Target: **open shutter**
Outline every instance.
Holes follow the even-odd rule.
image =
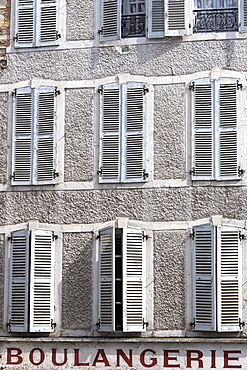
[[[239,12],[239,20],[240,26],[239,31],[242,32],[242,33],[247,32],[247,1],[245,0],[238,0]]]
[[[101,230],[99,236],[99,302],[99,331],[109,331],[107,332],[115,331],[115,229],[111,227]]]
[[[242,288],[241,279],[241,260],[240,229],[233,227],[225,227],[218,228],[219,232],[218,239],[218,272],[220,276],[218,278],[218,331],[222,332],[225,331],[237,331],[241,330],[240,325],[242,313],[241,312],[241,286]]]
[[[164,11],[165,13],[164,6],[164,0],[150,0],[148,4],[148,37],[151,38],[163,38],[165,35],[165,26],[164,22],[165,16]]]
[[[146,270],[145,265],[145,256],[144,252],[145,248],[144,244],[145,242],[145,233],[141,230],[129,228],[124,228],[123,231],[123,332],[141,332],[146,330],[145,321],[145,303],[144,295],[145,273]]]
[[[122,162],[123,163],[122,170],[122,176],[124,182],[143,181],[146,177],[144,175],[146,168],[144,154],[145,137],[146,101],[146,93],[142,84],[130,83],[122,86],[123,90],[123,102],[122,106],[123,108],[122,115],[124,124],[122,129],[123,131],[122,137],[123,149],[122,153],[123,157]]]
[[[188,3],[187,6],[185,2],[189,0],[164,0],[165,2],[165,36],[182,36],[187,34],[188,32],[188,26],[186,20],[186,12],[188,9]]]
[[[28,283],[29,275],[29,241],[28,234],[27,230],[19,230],[11,234],[10,266],[10,277],[9,312],[9,323],[8,327],[9,331],[14,332],[28,332],[28,299],[29,287]]]
[[[238,157],[238,114],[237,109],[238,107],[237,84],[222,84],[222,82],[219,86],[219,119],[217,128],[218,130],[218,171],[217,169],[218,174],[217,178],[221,180],[224,179],[236,179],[240,178],[238,168],[239,164]]]
[[[192,105],[193,113],[192,111],[193,123],[193,140],[192,145],[193,149],[192,166],[192,179],[203,180],[209,180],[213,179],[213,141],[213,96],[211,83],[197,83],[192,86]]]
[[[40,45],[53,45],[58,43],[58,30],[57,23],[58,15],[57,17],[58,11],[58,0],[41,0],[39,13],[40,13],[40,25],[38,33],[39,35],[38,39]]]
[[[121,152],[120,143],[120,90],[118,84],[103,85],[103,90],[101,93],[101,101],[100,140],[100,159],[99,182],[120,182],[120,150]]]
[[[216,290],[215,283],[216,285],[215,276],[215,228],[209,225],[203,225],[194,228],[193,231],[194,236],[193,245],[193,310],[194,330],[209,331],[216,331]]]
[[[35,25],[34,6],[34,0],[16,0],[16,24],[15,47],[28,47],[33,46],[35,42],[34,29]]]
[[[25,88],[21,89],[18,89],[14,95],[14,116],[13,120],[14,124],[13,137],[13,155],[12,159],[13,167],[13,171],[12,184],[18,184],[27,185],[31,184],[32,178],[32,154],[33,150],[32,146],[33,108],[33,103],[32,105],[33,97],[31,88]]]
[[[51,231],[41,230],[31,231],[31,254],[30,277],[30,332],[53,332],[54,314],[54,262],[55,246],[53,234]]]
[[[120,30],[121,8],[121,0],[101,0],[101,24],[100,37],[100,41],[106,41],[120,39]]]
[[[36,127],[36,132],[35,145],[37,149],[35,161],[37,164],[36,169],[36,173],[35,178],[38,184],[54,183],[56,182],[54,174],[56,171],[56,158],[55,129],[56,125],[55,119],[57,106],[56,108],[57,99],[55,95],[55,88],[44,87],[39,89],[37,93],[38,95],[38,107]]]

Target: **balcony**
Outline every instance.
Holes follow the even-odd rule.
[[[130,15],[122,15],[122,23],[121,25],[122,29],[121,34],[123,38],[132,37],[140,37],[145,36],[145,21],[146,15],[144,14],[132,14]]]
[[[234,31],[238,31],[238,8],[231,8],[227,9],[208,9],[194,10],[195,18],[194,33],[205,32],[219,32]]]

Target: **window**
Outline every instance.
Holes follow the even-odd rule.
[[[192,168],[192,179],[197,180],[221,180],[240,179],[242,173],[239,162],[238,143],[239,97],[241,86],[237,80],[227,79],[214,80],[202,79],[193,82],[190,87],[192,91],[192,104],[193,110],[192,114],[193,126],[193,141],[192,145],[193,149]]]
[[[14,124],[13,135],[13,156],[12,161],[13,165],[12,184],[17,185],[44,184],[51,184],[55,183],[57,174],[56,169],[56,114],[57,94],[59,93],[55,87],[47,87],[33,88],[27,87],[14,90],[13,94],[14,104],[14,116],[13,120]]]
[[[14,38],[16,47],[27,47],[56,45],[60,36],[58,32],[58,0],[16,0],[16,23],[15,25],[16,33]]]
[[[193,315],[194,319],[193,326],[194,330],[211,331],[225,332],[228,331],[238,331],[242,329],[241,310],[241,236],[240,229],[236,227],[224,226],[218,227],[207,224],[206,225],[198,226],[193,229]]]
[[[124,332],[140,332],[146,330],[145,313],[145,247],[146,235],[144,231],[139,229],[129,228],[116,229],[111,227],[101,230],[99,234],[99,331],[110,332],[120,330]]]
[[[137,83],[130,83],[121,85],[113,83],[102,86],[99,90],[101,93],[101,105],[100,110],[101,114],[100,125],[100,157],[99,182],[122,182],[145,181],[147,176],[146,167],[145,149],[146,143],[146,97],[147,89],[143,84]]]
[[[52,332],[54,328],[54,270],[54,236],[53,232],[44,230],[34,230],[30,231],[24,230],[18,230],[11,233],[10,264],[10,278],[9,301],[9,315],[8,330],[11,332]]]

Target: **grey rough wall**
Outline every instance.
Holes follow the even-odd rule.
[[[154,288],[154,326],[156,330],[183,330],[185,327],[185,288],[184,257],[185,253],[184,236],[184,232],[166,231],[168,232],[154,232],[154,269],[155,273]]]
[[[94,138],[93,131],[93,89],[68,89],[66,92],[65,131],[65,153],[64,157],[65,165],[64,169],[65,181],[92,181],[93,169],[93,142]]]
[[[183,84],[178,85],[162,86],[155,86],[154,89],[154,179],[180,178],[184,178],[185,162],[185,145],[184,108],[185,104],[184,89],[185,89]]]
[[[34,52],[8,54],[8,67],[1,78],[1,83],[10,83],[12,82],[31,79],[35,77],[53,79],[55,75],[56,80],[80,80],[84,78],[100,78],[111,75],[122,73],[127,73],[150,76],[171,75],[176,75],[192,73],[200,71],[209,70],[217,66],[223,69],[238,70],[246,70],[247,62],[247,54],[243,52],[247,47],[247,39],[235,40],[189,42],[170,42],[162,44],[146,44],[131,46],[129,54],[120,54],[115,47],[107,47],[101,48],[95,47],[91,48]]]
[[[0,184],[4,184],[6,183],[6,179],[7,159],[7,148],[6,144],[7,138],[7,116],[8,98],[8,94],[6,93],[0,93],[0,104],[1,108],[0,113],[0,138],[1,142],[0,149],[0,170],[1,168],[0,175]]]
[[[68,0],[67,3],[66,35],[66,40],[71,41],[89,39],[93,39],[94,33],[94,0]]]
[[[2,330],[2,325],[4,325],[5,326],[3,322],[4,304],[4,270],[5,252],[5,245],[4,240],[5,242],[5,238],[4,234],[0,234],[0,328],[1,328],[0,330]]]
[[[91,233],[65,233],[63,243],[63,265],[62,288],[62,329],[73,329],[90,330],[92,323],[92,283],[91,279],[92,273],[92,248],[93,242]]]

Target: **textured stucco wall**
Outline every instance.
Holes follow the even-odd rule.
[[[154,328],[157,330],[184,330],[185,326],[185,286],[184,257],[185,253],[184,238],[184,232],[166,231],[168,232],[154,232],[154,269],[155,273],[154,286]]]
[[[65,164],[64,171],[65,177],[65,181],[91,181],[93,173],[93,142],[94,138],[93,131],[93,89],[67,89],[66,94],[65,129],[65,154],[64,158]]]
[[[5,250],[4,235],[2,234],[0,234],[0,328],[5,327],[4,323],[3,322],[4,302],[4,270]]]
[[[1,105],[0,114],[0,144],[1,142],[0,149],[0,170],[1,168],[0,175],[0,184],[2,184],[6,183],[7,155],[7,147],[6,143],[7,135],[7,118],[8,98],[8,94],[6,93],[0,93],[0,107]]]
[[[92,39],[94,35],[94,0],[68,0],[67,3],[67,8],[66,31],[66,40],[69,41],[81,40],[88,39]]]
[[[62,288],[62,329],[73,329],[90,330],[92,323],[92,283],[91,279],[92,273],[92,233],[65,233],[63,240],[63,265]]]
[[[180,42],[170,42],[163,44],[146,44],[131,46],[129,54],[120,54],[115,47],[110,47],[98,48],[98,47],[78,49],[45,51],[39,52],[14,53],[8,55],[9,63],[9,67],[1,77],[2,83],[6,83],[24,80],[36,77],[53,79],[54,77],[58,80],[80,80],[84,78],[99,78],[120,73],[127,73],[151,76],[187,74],[205,70],[209,70],[217,66],[223,69],[238,70],[246,70],[247,62],[247,54],[242,52],[247,48],[247,40],[244,39],[240,40],[234,40],[190,42],[178,43]]]
[[[185,141],[184,108],[185,104],[184,89],[184,85],[180,84],[179,85],[161,86],[155,86],[154,90],[154,179],[180,178],[184,178],[185,160]]]

